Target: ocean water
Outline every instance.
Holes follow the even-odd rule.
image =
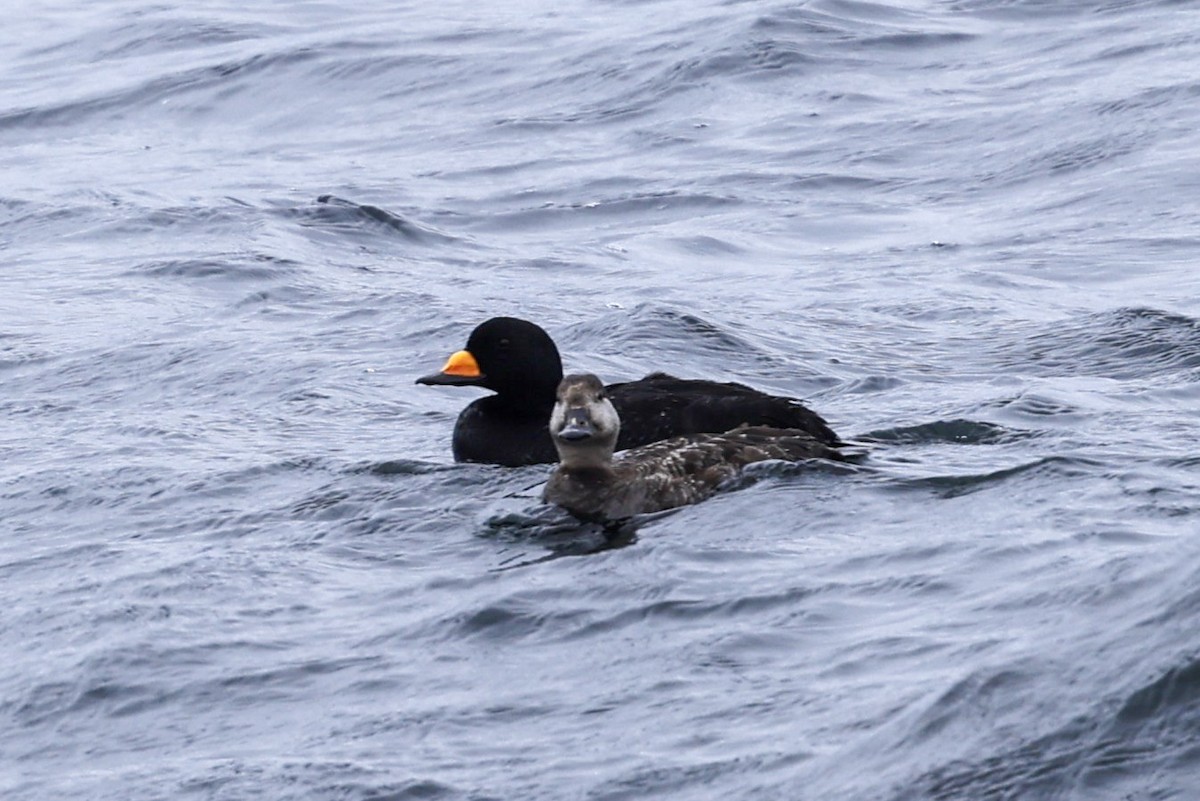
[[[155,3],[38,3],[0,25],[0,790],[4,801],[188,799],[774,799],[1190,801],[1200,796],[1200,231],[1200,18],[1193,4],[1163,0],[762,1]],[[742,382],[803,398],[870,453],[858,466],[769,466],[710,502],[643,520],[613,540],[537,502],[547,469],[454,465],[448,445],[454,417],[478,390],[415,386],[484,319],[501,313],[536,320],[556,337],[568,366],[618,381],[656,370]]]

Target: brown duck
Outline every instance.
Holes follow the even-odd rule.
[[[549,428],[560,461],[544,490],[543,499],[583,518],[614,520],[698,502],[710,496],[750,463],[774,459],[793,461],[811,458],[844,459],[843,454],[803,430],[744,426],[719,434],[699,434],[676,437],[630,449],[614,460],[614,452],[620,432],[620,420],[603,383],[593,374],[565,376],[559,385]]]

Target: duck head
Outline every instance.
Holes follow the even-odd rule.
[[[605,467],[610,464],[620,430],[620,421],[600,379],[590,373],[565,376],[558,385],[555,404],[550,421],[550,431],[562,465],[569,468]]]
[[[479,386],[513,398],[545,396],[547,405],[562,375],[561,357],[553,341],[541,327],[527,321],[510,317],[496,317],[482,323],[471,333],[465,349],[453,353],[440,371],[417,379],[417,384],[464,386]]]

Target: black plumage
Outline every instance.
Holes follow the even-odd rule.
[[[459,416],[453,432],[452,446],[455,460],[514,466],[553,462],[557,457],[547,426],[562,373],[561,357],[551,337],[536,324],[515,318],[497,316],[481,324],[471,333],[465,350],[454,353],[441,372],[417,379],[421,384],[481,386],[496,393],[470,403]],[[622,421],[618,451],[679,435],[724,432],[743,424],[802,430],[826,445],[840,445],[839,438],[818,414],[795,399],[770,395],[741,384],[682,379],[658,371],[640,380],[610,385],[606,390]]]
[[[700,434],[677,437],[630,449],[614,460],[613,453],[622,424],[601,383],[593,374],[566,376],[560,385],[549,428],[561,461],[544,488],[543,500],[561,506],[579,517],[610,521],[698,502],[714,494],[748,464],[773,459],[793,461],[810,458],[843,459],[841,453],[802,430],[744,426],[719,434]]]

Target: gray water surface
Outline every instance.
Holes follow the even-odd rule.
[[[1200,17],[1190,2],[647,2],[43,3],[0,27],[0,795],[22,799],[881,799],[1193,801],[1200,792],[1200,545],[1197,541],[1200,413]],[[547,469],[454,465],[448,443],[455,416],[479,391],[416,386],[486,318],[505,313],[539,321],[558,341],[567,366],[621,381],[660,369],[800,396],[871,453],[859,466],[770,466],[709,502],[645,520],[614,541],[537,502]]]

